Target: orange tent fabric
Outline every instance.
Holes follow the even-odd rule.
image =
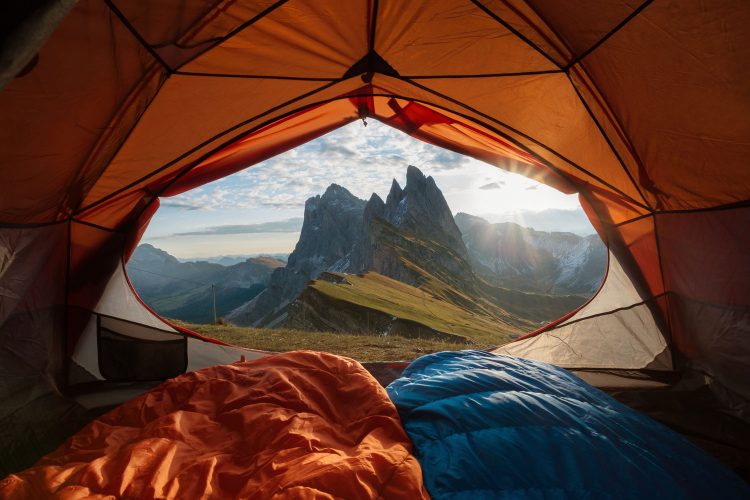
[[[99,495],[120,498],[399,498],[408,499],[429,498],[423,487],[421,469],[395,409],[381,385],[357,362],[338,356],[299,351],[253,361],[204,369],[174,378],[89,424],[56,451],[43,458],[34,467],[0,481],[0,497],[7,499],[54,498],[76,499]]]
[[[19,39],[34,25],[52,34],[44,44],[33,36],[23,48],[23,70],[0,91],[0,291],[0,354],[25,366],[29,373],[7,372],[62,392],[77,382],[76,373],[100,379],[95,360],[85,366],[86,344],[123,264],[162,197],[170,196],[248,166],[357,119],[378,119],[418,138],[534,178],[578,196],[610,251],[613,271],[597,299],[570,318],[507,347],[508,352],[577,368],[680,370],[699,374],[739,413],[750,400],[750,172],[750,2],[739,0],[564,1],[560,0],[262,0],[166,0],[78,0],[54,31],[42,15],[17,30]],[[155,323],[142,315],[128,321]]]

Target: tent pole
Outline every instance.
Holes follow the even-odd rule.
[[[217,325],[216,305],[215,294],[215,285],[211,283],[212,306],[213,322],[213,323]]]

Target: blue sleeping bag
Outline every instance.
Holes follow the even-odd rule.
[[[426,487],[435,499],[534,498],[657,498],[661,500],[676,498],[750,498],[750,487],[728,469],[687,440],[655,421],[623,405],[564,370],[549,364],[478,351],[460,351],[427,355],[414,361],[387,389],[399,412],[422,466]]]

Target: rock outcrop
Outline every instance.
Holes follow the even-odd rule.
[[[227,316],[228,320],[241,325],[254,326],[274,326],[282,323],[286,316],[286,308],[304,289],[308,282],[327,270],[351,252],[353,242],[361,238],[363,214],[366,202],[355,197],[343,187],[332,183],[322,196],[311,197],[306,201],[304,219],[299,241],[288,259],[287,265],[274,271],[265,290],[251,301],[234,310]]]

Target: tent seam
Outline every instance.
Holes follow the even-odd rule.
[[[594,114],[589,105],[581,93],[570,75],[570,71],[566,71],[565,73],[570,84],[574,90],[581,103],[596,126],[620,165],[650,211],[654,210],[647,198],[644,195],[640,187],[636,182],[628,168],[626,166],[621,156],[615,147],[599,121]]]
[[[564,71],[568,72],[571,67],[579,63],[603,44],[610,38],[627,25],[653,2],[653,0],[646,0],[628,16],[627,16],[605,35],[586,50],[563,67]]]
[[[212,50],[256,23],[289,1],[290,0],[279,0],[250,19],[241,24],[225,35],[216,38],[214,43],[193,57],[179,64],[173,71],[177,71],[196,60],[204,54]]]
[[[468,0],[487,15],[505,28],[531,48],[541,55],[555,66],[555,67],[562,71],[564,68],[548,54],[540,48],[533,42],[492,11],[478,0]]]
[[[91,203],[77,210],[73,215],[79,215],[103,203],[124,192],[159,173],[165,170],[186,157],[225,135],[266,115],[291,104],[297,101],[313,95],[334,85],[343,81],[341,78],[330,82],[311,91],[284,102],[248,119],[238,123],[209,138],[173,159],[165,164],[123,187],[118,189]],[[215,149],[200,159],[204,159],[217,150]]]
[[[148,51],[150,55],[170,73],[174,71],[155,50],[143,37],[137,29],[133,26],[122,12],[113,4],[112,0],[104,0],[104,3],[108,6],[110,10],[136,39],[142,47]]]

